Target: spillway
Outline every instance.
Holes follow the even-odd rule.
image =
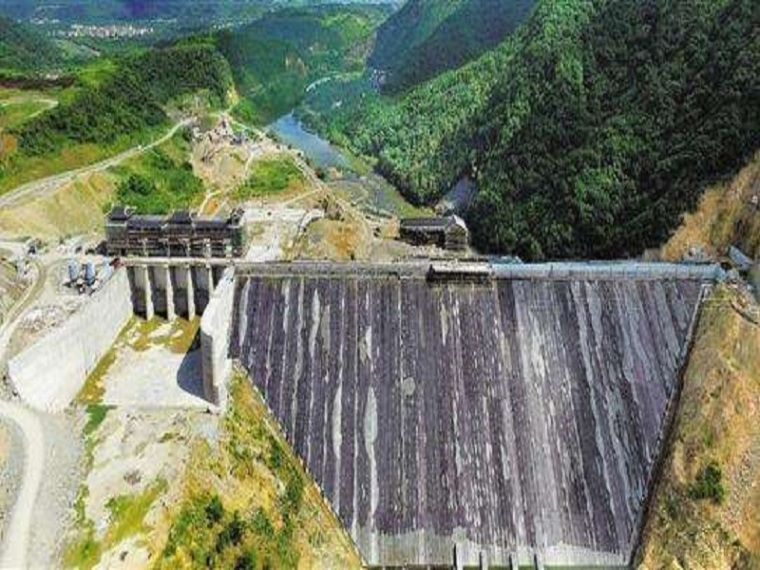
[[[520,278],[496,275],[486,282],[430,281],[423,270],[330,271],[277,267],[238,276],[230,352],[245,367],[287,436],[370,565],[451,564],[453,547],[467,564],[476,563],[482,551],[493,565],[532,559],[537,552],[545,564],[627,565],[634,544],[655,461],[659,455],[667,413],[675,392],[704,283],[700,278],[606,278],[596,275]]]

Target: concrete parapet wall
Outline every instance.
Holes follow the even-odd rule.
[[[654,280],[677,279],[713,281],[722,278],[722,269],[717,265],[633,262],[557,262],[555,263],[520,264],[506,264],[492,263],[491,266],[494,277],[501,279],[604,280]]]
[[[635,262],[628,261],[614,262],[572,262],[528,263],[411,261],[388,263],[356,263],[302,262],[261,264],[257,263],[240,263],[236,265],[237,273],[242,276],[248,275],[287,276],[297,275],[336,278],[342,278],[348,276],[374,278],[384,277],[397,278],[425,278],[431,269],[442,276],[448,273],[460,275],[469,272],[482,276],[488,273],[493,279],[514,280],[578,280],[601,281],[680,280],[716,281],[722,278],[723,272],[719,265]]]
[[[56,412],[65,408],[74,398],[99,361],[108,350],[132,315],[132,307],[129,282],[126,270],[116,272],[103,288],[94,294],[88,303],[73,315],[62,325],[12,359],[8,365],[9,377],[15,389],[30,406],[43,411]]]
[[[221,407],[226,407],[227,392],[226,383],[231,370],[232,362],[229,353],[233,306],[235,297],[235,278],[233,268],[228,268],[224,273],[211,297],[201,321],[201,339],[204,395],[208,400]]]

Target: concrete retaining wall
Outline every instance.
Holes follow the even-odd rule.
[[[110,348],[121,330],[132,316],[132,306],[127,271],[123,269],[116,272],[100,291],[94,294],[90,301],[64,323],[11,360],[8,365],[9,376],[13,386],[29,405],[40,410],[54,412],[62,410],[71,402],[99,361]]]
[[[232,320],[232,315],[235,293],[235,280],[233,268],[228,268],[224,273],[212,296],[201,320],[201,339],[204,395],[206,399],[221,407],[226,407],[227,393],[226,383],[231,370],[232,361],[229,354],[229,348]]]

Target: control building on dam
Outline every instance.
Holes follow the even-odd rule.
[[[662,265],[481,266],[470,281],[466,269],[447,270],[410,265],[379,266],[282,264],[238,266],[228,356],[242,363],[369,566],[450,565],[455,557],[463,565],[478,565],[482,555],[492,566],[519,564],[627,566],[635,549],[646,501],[670,421],[691,333],[706,284],[713,279],[712,269]]]

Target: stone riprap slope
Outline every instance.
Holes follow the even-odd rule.
[[[326,274],[270,269],[264,274],[239,277],[231,347],[232,355],[241,361],[369,564],[451,563],[454,544],[467,561],[476,563],[481,549],[492,563],[506,564],[512,552],[527,562],[535,550],[545,563],[627,564],[663,430],[701,290],[699,280],[649,280],[497,279],[485,284],[427,283],[423,274],[383,272]]]

